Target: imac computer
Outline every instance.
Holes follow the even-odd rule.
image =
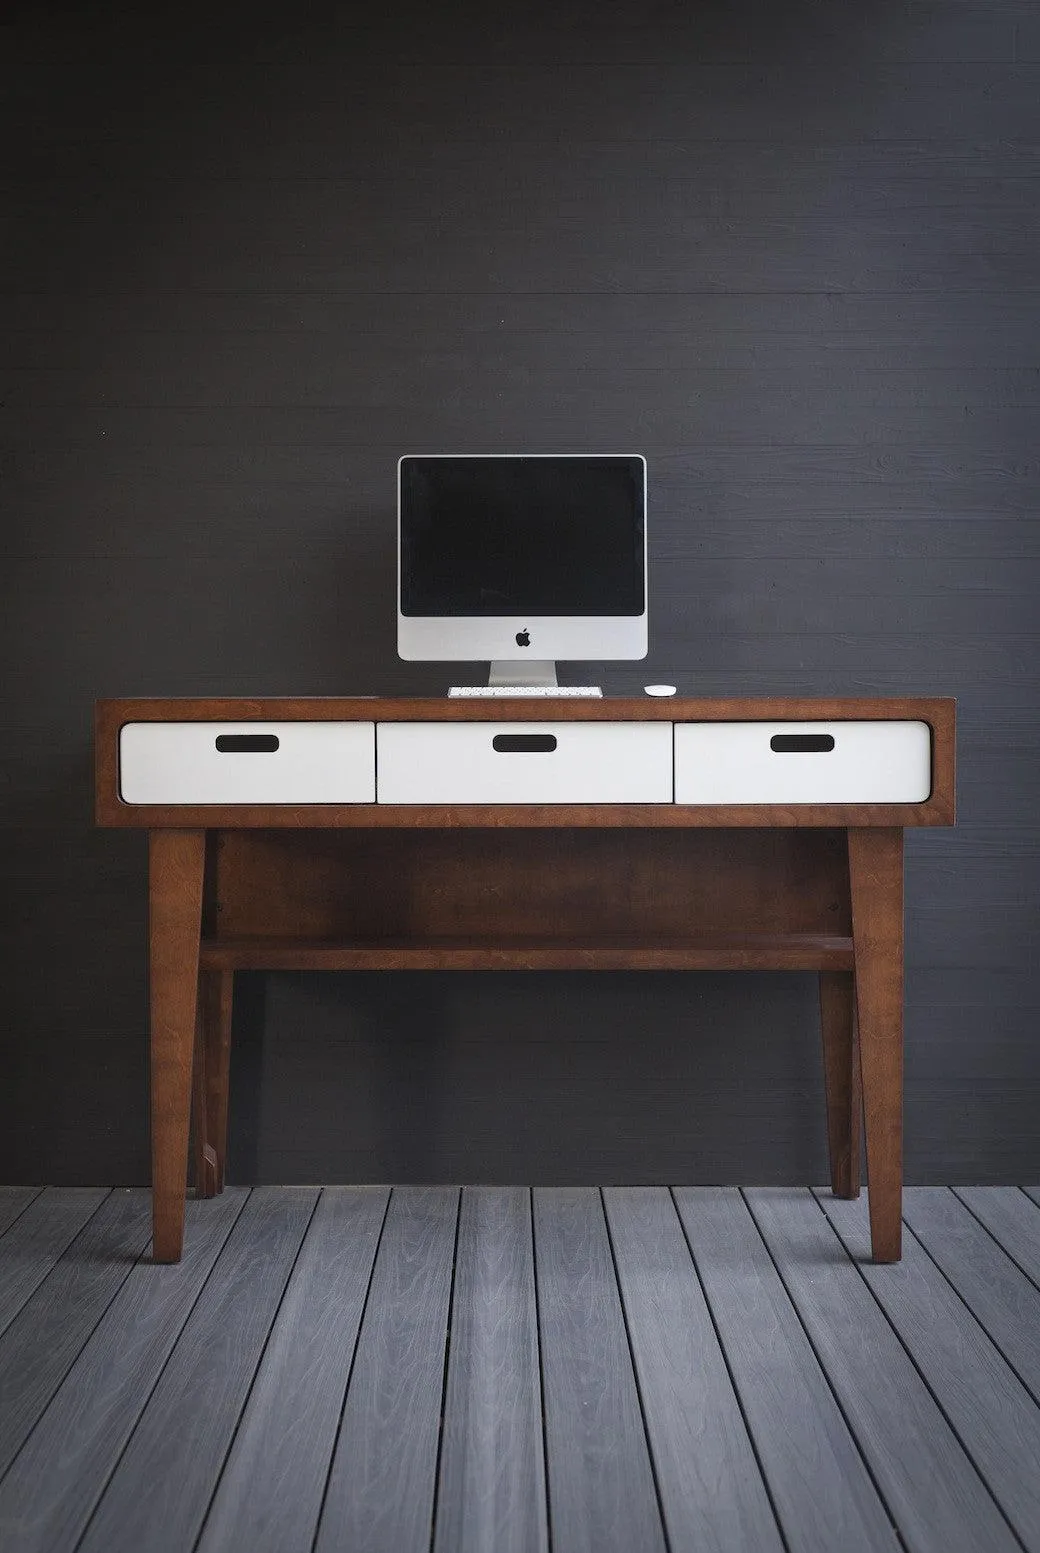
[[[398,463],[398,651],[402,659],[416,661],[490,661],[489,686],[455,687],[451,694],[599,694],[597,687],[557,687],[555,660],[642,659],[647,653],[646,525],[646,462],[642,455],[406,455]]]

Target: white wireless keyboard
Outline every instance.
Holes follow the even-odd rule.
[[[449,689],[449,697],[470,698],[581,698],[602,697],[601,687],[583,686],[497,686],[456,686]]]

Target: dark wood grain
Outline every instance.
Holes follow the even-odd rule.
[[[1040,1288],[999,1245],[954,1193],[942,1188],[914,1188],[908,1193],[905,1211],[908,1225],[952,1283],[1035,1400],[1040,1404]]]
[[[787,1547],[800,1553],[831,1553],[835,1546],[859,1553],[896,1552],[901,1545],[788,1295],[739,1192],[715,1188],[678,1188],[674,1196]]]
[[[1013,1550],[1018,1542],[927,1386],[861,1278],[852,1279],[843,1249],[811,1193],[801,1189],[759,1189],[747,1192],[748,1203],[823,1368],[908,1549],[921,1553],[957,1548]],[[886,1275],[902,1279],[902,1271]]]
[[[817,829],[713,830],[571,829],[564,823],[536,833],[503,827],[336,832],[222,832],[217,845],[217,932],[207,940],[206,954],[221,953],[224,941],[242,938],[299,938],[373,948],[507,948],[602,948],[614,950],[695,947],[750,954],[780,949],[779,936],[796,935],[811,952],[814,938],[849,938],[845,833]]]
[[[819,978],[820,1008],[828,1130],[828,1148],[832,1191],[838,1197],[855,1198],[860,1189],[862,1099],[860,1077],[860,1058],[856,1017],[854,978],[850,974],[823,971]]]
[[[189,1203],[184,1259],[173,1268],[142,1261],[134,1266],[0,1485],[0,1535],[24,1553],[54,1553],[54,1549],[75,1547],[172,1351],[248,1194],[237,1189],[210,1203]]]
[[[213,1196],[223,1190],[226,1166],[232,1017],[234,981],[233,972],[225,969],[214,971],[204,968],[200,970],[194,1076],[193,1109],[196,1149],[195,1169],[196,1191],[200,1196]]]
[[[17,1187],[5,1186],[0,1188],[0,1235],[4,1234],[39,1194],[42,1188],[38,1187]]]
[[[78,1547],[87,1553],[110,1549],[119,1542],[165,1553],[177,1553],[195,1543],[317,1198],[315,1188],[255,1188],[233,1229],[124,1452]]]
[[[26,1205],[23,1212],[10,1226],[3,1240],[3,1250],[0,1254],[0,1333],[9,1325],[108,1196],[107,1190],[90,1188],[50,1188]]]
[[[147,1246],[150,1236],[151,1206],[149,1193],[116,1189],[105,1200],[0,1337],[0,1479],[6,1471],[97,1324]]]
[[[458,1236],[434,1540],[434,1553],[547,1553],[548,1535],[540,1374],[530,1195],[526,1188],[468,1188],[463,1191]]]
[[[181,1255],[188,1158],[189,1129],[196,1019],[205,842],[204,831],[152,830],[149,834],[149,922],[150,954],[153,1255],[157,1262],[176,1262]]]
[[[317,970],[646,970],[768,970],[811,971],[822,967],[850,969],[853,962],[852,938],[839,935],[807,934],[709,935],[693,940],[646,944],[634,936],[606,935],[606,943],[593,932],[571,944],[538,940],[511,941],[498,935],[486,940],[435,940],[421,944],[390,940],[351,944],[261,937],[212,941],[202,945],[201,959],[203,966],[240,969]]]
[[[554,1553],[614,1547],[640,1553],[665,1549],[664,1533],[600,1194],[588,1188],[543,1188],[534,1191],[534,1221],[551,1540]]]
[[[615,827],[919,825],[950,825],[954,818],[955,704],[951,699],[892,698],[740,698],[655,700],[619,698],[561,703],[560,715],[574,721],[742,721],[799,719],[924,720],[933,729],[933,789],[924,803],[839,805],[484,805],[446,806],[357,804],[351,805],[130,805],[120,799],[118,781],[118,732],[126,722],[181,720],[543,721],[549,713],[545,703],[475,700],[296,698],[197,698],[140,698],[95,703],[95,768],[96,818],[101,825],[140,827],[232,828],[352,828],[610,826]]]
[[[698,1277],[670,1195],[658,1188],[607,1189],[603,1196],[669,1545],[728,1553],[736,1547],[753,1553],[780,1552],[783,1544]]]
[[[317,1524],[375,1256],[389,1195],[385,1188],[324,1188],[292,1273],[198,1543],[198,1553],[221,1553],[231,1547],[248,1547],[258,1553],[310,1553]]]
[[[850,884],[855,962],[856,1022],[858,1029],[873,1252],[876,1261],[897,1261],[900,1255],[901,1231],[903,1036],[903,832],[896,829],[848,830]]]
[[[908,1236],[898,1278],[868,1262],[869,1220],[864,1207],[820,1196],[820,1204],[850,1256],[860,1262],[865,1281],[896,1331],[974,1464],[1026,1549],[1040,1549],[1040,1480],[1034,1468],[1040,1457],[1040,1412],[1029,1393],[992,1344],[959,1295],[912,1234]]]
[[[317,1536],[316,1553],[363,1548],[373,1553],[427,1553],[431,1539],[450,1297],[459,1201],[458,1190],[445,1188],[403,1189],[393,1191],[375,1266]]]

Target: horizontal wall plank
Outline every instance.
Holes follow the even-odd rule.
[[[301,349],[307,337],[334,356],[349,338],[373,365],[401,365],[438,352],[480,365],[485,350],[524,353],[550,367],[576,356],[591,366],[616,364],[619,354],[633,365],[689,364],[688,343],[697,342],[704,365],[791,365],[793,377],[801,351],[814,351],[816,363],[849,353],[878,368],[966,365],[1025,366],[1036,364],[1034,289],[954,296],[940,290],[913,294],[820,292],[779,295],[633,291],[512,293],[478,290],[440,296],[434,308],[425,294],[339,288],[296,292],[209,292],[197,285],[173,290],[128,287],[123,277],[80,277],[68,292],[39,284],[24,292],[0,291],[0,323],[28,366],[90,367],[131,350],[135,340],[149,353],[164,339],[186,334],[219,356],[251,335],[276,348]],[[1016,175],[1032,179],[1034,164],[1031,147],[1013,148]],[[897,154],[910,158],[916,149],[901,142]],[[496,150],[490,160],[501,177],[501,158]],[[813,147],[813,158],[827,157],[827,147]],[[188,185],[205,170],[192,168]],[[780,153],[786,169],[790,146]]]

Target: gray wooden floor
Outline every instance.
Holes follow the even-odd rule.
[[[908,1189],[906,1248],[901,1266],[870,1265],[865,1205],[799,1189],[678,1189],[232,1188],[211,1202],[189,1203],[186,1256],[177,1268],[149,1264],[149,1197],[142,1191],[0,1189],[0,1544],[6,1553],[248,1551],[252,1553],[522,1553],[640,1553],[645,1550],[805,1553],[1040,1549],[1040,1191],[1009,1188]]]

